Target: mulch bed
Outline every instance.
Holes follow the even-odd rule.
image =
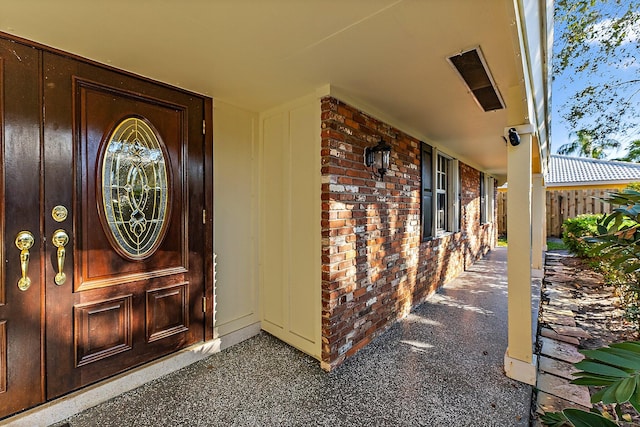
[[[592,338],[580,338],[579,349],[593,349],[605,346],[612,343],[639,339],[637,326],[625,318],[625,312],[622,306],[622,299],[615,287],[606,284],[603,275],[593,270],[585,260],[572,256],[566,256],[559,259],[564,268],[553,269],[547,269],[546,274],[560,278],[566,284],[566,290],[562,296],[571,300],[577,326],[585,330],[590,334]],[[623,412],[631,414],[634,422],[623,424],[627,426],[640,426],[640,416],[628,405],[624,405]],[[598,389],[590,388],[591,395]],[[600,410],[604,408],[600,405],[596,405]]]
[[[621,305],[621,298],[618,294],[615,287],[605,285],[604,277],[599,273],[594,271],[585,260],[575,257],[566,257],[561,260],[562,264],[569,268],[574,279],[571,283],[575,289],[571,292],[578,306],[577,313],[575,319],[578,326],[584,329],[593,336],[589,339],[581,339],[579,348],[592,349],[608,345],[610,343],[632,340],[638,340],[639,336],[635,325],[624,318],[625,312]]]

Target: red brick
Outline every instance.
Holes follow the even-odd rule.
[[[484,254],[496,238],[493,224],[479,226],[479,171],[460,162],[460,176],[462,184],[462,229],[465,239],[458,233],[427,242],[421,242],[420,226],[410,222],[420,219],[420,141],[333,98],[327,97],[322,100],[321,174],[327,178],[321,188],[322,207],[321,220],[323,242],[322,257],[323,318],[322,323],[322,360],[333,368],[354,354],[387,328],[404,313],[403,308],[407,303],[417,305],[436,289]],[[382,137],[392,145],[392,163],[397,171],[384,177],[383,188],[375,186],[379,182],[363,164],[364,147],[373,146]],[[357,192],[330,193],[328,182],[357,187]],[[345,354],[339,356],[338,349],[347,343],[347,336],[353,345]],[[330,201],[338,201],[347,205],[349,209],[335,207]],[[343,159],[331,155],[331,150],[339,150]]]

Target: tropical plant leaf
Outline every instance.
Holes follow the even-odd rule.
[[[625,378],[630,376],[629,372],[610,365],[606,364],[596,361],[585,360],[574,364],[575,367],[585,372],[604,376],[613,377]]]
[[[593,379],[606,381],[615,382],[620,380],[625,377],[613,376],[610,376],[597,374],[583,371],[580,371],[573,373],[573,376],[580,378],[589,379]]]
[[[624,272],[627,273],[632,273],[637,271],[640,270],[640,264],[638,263],[632,263],[624,269]]]
[[[614,216],[610,215],[605,217],[604,218],[602,221],[602,225],[606,227],[608,230],[608,228],[610,224],[615,218]],[[606,230],[605,233],[603,233],[601,234],[606,234]]]
[[[596,403],[601,402],[604,394],[607,390],[607,388],[602,388],[593,394],[590,399],[591,403],[595,404]]]
[[[605,418],[599,414],[588,412],[573,408],[563,410],[562,412],[567,419],[571,423],[576,427],[617,427],[617,424],[612,421]]]
[[[620,383],[621,382],[617,382],[604,389],[604,393],[603,393],[601,398],[600,401],[605,404],[610,404],[617,403],[616,400],[616,390]]]
[[[548,412],[540,416],[540,420],[544,425],[552,427],[562,427],[568,423],[567,419],[562,412]]]
[[[616,389],[615,396],[616,402],[621,403],[627,402],[632,396],[636,389],[636,376],[630,377],[622,380]]]
[[[627,259],[623,256],[621,256],[614,260],[611,264],[611,266],[615,268],[619,268],[626,260]]]
[[[599,349],[595,350],[584,350],[580,352],[590,359],[591,359],[610,364],[611,365],[629,369],[640,370],[640,358],[631,359],[614,354],[606,351],[608,349]]]
[[[610,378],[599,377],[589,376],[582,376],[581,378],[574,379],[569,382],[576,385],[595,386],[609,386],[619,381],[619,379],[615,378],[614,379]]]
[[[640,377],[636,376],[636,389],[634,393],[629,400],[629,403],[633,406],[636,411],[640,413]]]
[[[627,350],[631,352],[637,353],[634,357],[640,357],[640,342],[636,341],[627,341],[625,342],[609,344],[609,348],[622,349]]]

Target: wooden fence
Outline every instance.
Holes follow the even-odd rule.
[[[547,236],[552,237],[561,237],[562,233],[562,224],[565,219],[574,217],[581,214],[593,214],[608,213],[612,210],[608,203],[604,203],[601,199],[609,193],[620,190],[614,189],[594,189],[572,190],[553,190],[547,189],[546,194],[546,216]],[[497,203],[497,209],[498,233],[505,236],[507,232],[507,192],[498,192]]]

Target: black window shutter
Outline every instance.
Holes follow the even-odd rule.
[[[486,223],[486,200],[485,181],[485,177],[484,173],[480,172],[480,186],[479,190],[480,194],[480,223],[482,224]]]
[[[429,145],[422,143],[421,160],[421,175],[422,198],[421,202],[422,224],[423,239],[425,239],[433,236],[432,225],[432,214],[433,210],[432,206],[433,192],[432,150],[432,149]]]
[[[458,179],[457,186],[458,192],[457,196],[458,222],[458,231],[462,231],[462,220],[463,216],[462,207],[462,174],[460,168],[460,162],[458,162],[458,170],[457,181]]]

